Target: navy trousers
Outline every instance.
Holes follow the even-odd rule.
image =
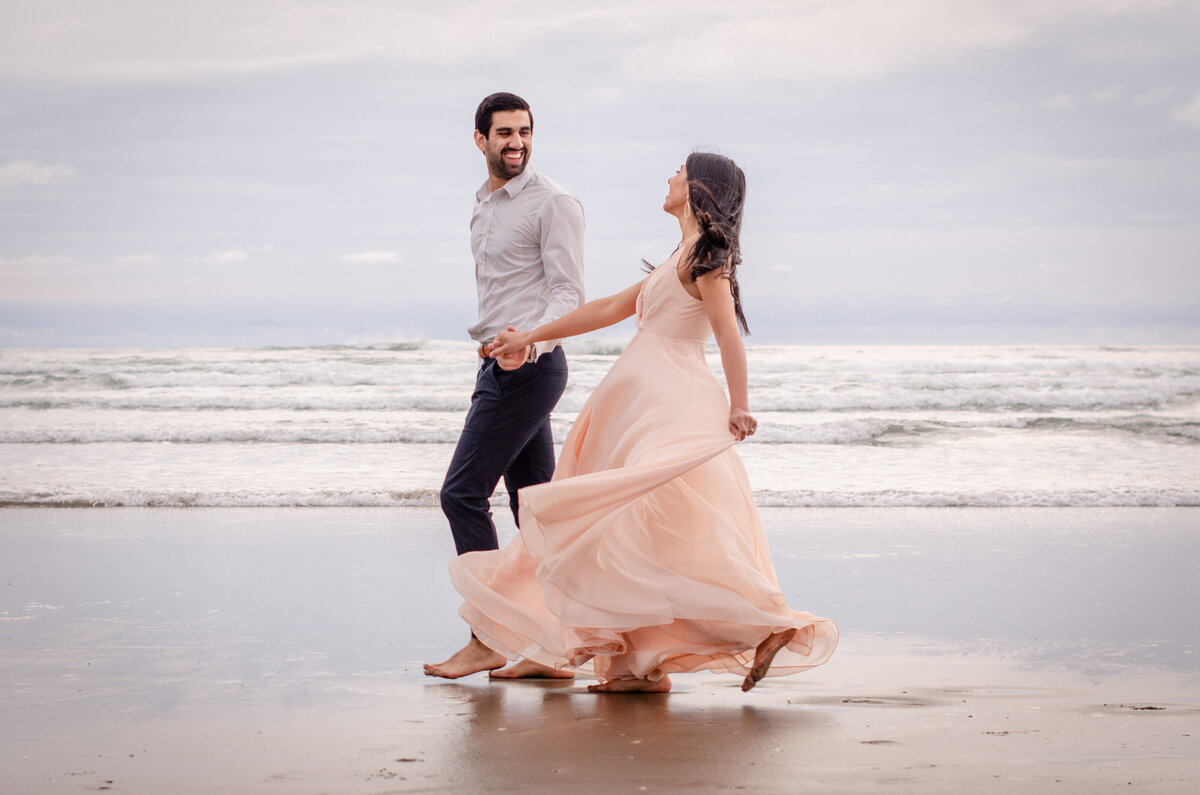
[[[513,516],[519,523],[517,493],[522,487],[548,481],[553,474],[555,463],[549,415],[564,391],[567,379],[566,357],[560,346],[515,370],[505,371],[491,358],[481,364],[467,417],[441,491],[441,506],[449,522],[458,554],[472,551],[498,549],[498,539],[488,499],[503,476]]]

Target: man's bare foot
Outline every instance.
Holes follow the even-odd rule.
[[[490,678],[511,680],[520,679],[544,679],[569,680],[574,678],[573,672],[556,669],[527,659],[523,659],[503,670],[492,670],[489,675]]]
[[[493,670],[504,666],[507,661],[505,657],[484,645],[476,638],[472,637],[469,643],[444,662],[435,664],[425,664],[424,671],[426,675],[450,679],[455,679],[485,670]]]
[[[779,633],[774,633],[760,643],[756,649],[754,664],[749,673],[745,678],[740,689],[744,691],[749,691],[765,676],[776,654],[795,637],[798,630],[794,627]]]
[[[668,693],[671,689],[671,683],[668,676],[664,676],[655,682],[648,679],[615,679],[595,685],[588,685],[588,691],[596,693]]]

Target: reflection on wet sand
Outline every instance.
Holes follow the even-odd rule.
[[[619,792],[667,786],[684,790],[727,789],[777,782],[786,749],[787,766],[805,763],[805,739],[827,730],[833,718],[828,713],[771,702],[765,704],[733,703],[746,698],[731,678],[731,684],[683,688],[666,695],[588,694],[579,683],[459,683],[438,687],[444,697],[465,709],[466,731],[450,740],[445,768],[457,780],[481,782],[493,779],[537,786],[570,788],[581,783],[603,784]]]

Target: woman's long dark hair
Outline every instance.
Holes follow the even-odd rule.
[[[684,161],[688,177],[688,195],[690,210],[698,221],[701,234],[693,246],[685,264],[689,269],[689,281],[694,282],[702,275],[716,270],[729,280],[737,321],[743,332],[749,334],[748,324],[742,311],[736,269],[742,260],[740,250],[740,233],[746,188],[744,173],[732,160],[716,153],[694,152]]]
[[[746,189],[745,174],[731,159],[714,153],[695,152],[689,155],[685,163],[688,179],[689,202],[699,224],[701,235],[693,246],[686,264],[690,266],[690,281],[695,282],[699,276],[718,269],[729,281],[738,323],[745,334],[750,334],[740,303],[740,298],[736,269],[742,260],[740,249],[740,234]]]

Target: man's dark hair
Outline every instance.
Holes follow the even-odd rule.
[[[533,117],[529,104],[522,98],[514,94],[503,92],[498,92],[485,97],[478,106],[475,116],[475,129],[486,138],[490,135],[493,114],[497,111],[514,111],[523,110],[529,113],[531,131],[533,126]]]

